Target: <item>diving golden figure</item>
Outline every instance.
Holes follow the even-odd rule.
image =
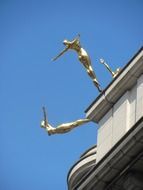
[[[81,47],[79,39],[80,35],[78,35],[75,39],[71,41],[67,40],[64,40],[63,43],[66,47],[60,54],[53,59],[53,61],[54,61],[64,54],[65,52],[69,50],[69,49],[74,50],[77,52],[79,61],[80,61],[85,68],[88,74],[92,80],[94,84],[97,88],[99,92],[102,92],[101,88],[94,71],[92,67],[90,58],[86,51]]]
[[[121,70],[120,68],[117,68],[116,71],[113,72],[109,66],[105,61],[104,59],[100,59],[100,63],[103,64],[104,64],[104,65],[111,74],[112,76],[112,78],[114,78],[118,75]]]
[[[55,128],[50,125],[47,120],[46,111],[44,106],[43,108],[44,116],[44,120],[41,121],[41,127],[44,128],[45,128],[49,135],[57,134],[61,134],[66,133],[77,127],[89,122],[91,121],[88,119],[80,119],[76,121],[64,124],[62,124],[58,126]]]

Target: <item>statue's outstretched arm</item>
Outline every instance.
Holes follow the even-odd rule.
[[[80,34],[78,34],[76,38],[72,41],[65,40],[64,39],[63,44],[67,47],[62,51],[54,58],[51,60],[54,61],[56,60],[61,56],[67,51],[72,48],[69,46],[75,43],[76,43],[77,39],[78,41],[80,37]]]
[[[62,51],[54,58],[51,60],[54,61],[56,60],[61,56],[67,51],[68,51],[69,47],[67,47]]]

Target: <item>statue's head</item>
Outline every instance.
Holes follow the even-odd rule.
[[[78,38],[73,39],[75,40],[70,41],[65,39],[63,42],[64,45],[70,49],[79,50],[81,46],[80,47],[80,42]]]
[[[41,128],[46,128],[45,121],[44,120],[40,122],[42,123],[40,124]]]
[[[69,41],[65,39],[63,42],[64,45],[68,45],[69,43]]]

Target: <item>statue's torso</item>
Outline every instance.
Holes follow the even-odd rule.
[[[78,53],[78,57],[81,63],[82,63],[87,66],[91,65],[91,63],[90,58],[87,53],[83,48],[80,48],[80,51]]]

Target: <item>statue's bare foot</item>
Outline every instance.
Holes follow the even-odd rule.
[[[97,87],[100,93],[102,92],[102,90],[100,86],[98,85]]]
[[[99,92],[102,92],[102,90],[99,84],[96,80],[93,80],[93,82],[97,88]]]

